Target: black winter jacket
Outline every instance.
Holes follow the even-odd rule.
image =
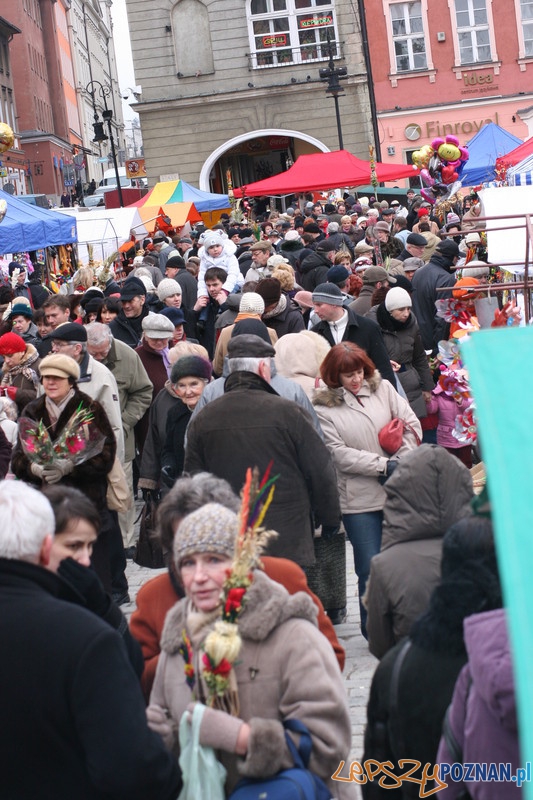
[[[449,325],[443,318],[437,317],[436,313],[435,300],[449,298],[452,292],[438,292],[437,288],[453,287],[456,278],[450,271],[453,261],[436,252],[425,266],[416,271],[412,281],[413,293],[412,297],[413,305],[413,310],[419,324],[423,345],[426,350],[437,350],[439,340],[448,339]]]

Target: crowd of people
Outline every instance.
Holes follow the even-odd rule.
[[[451,329],[434,304],[460,287],[474,288],[488,272],[477,196],[463,217],[451,210],[443,226],[416,192],[408,191],[406,205],[349,196],[333,204],[309,202],[245,222],[225,218],[208,230],[202,224],[186,234],[159,230],[143,242],[134,242],[119,276],[102,267],[80,267],[66,293],[51,293],[25,263],[11,262],[1,290],[0,509],[4,523],[0,536],[0,634],[10,655],[0,669],[5,686],[13,687],[2,702],[1,766],[7,798],[177,798],[187,769],[181,758],[183,721],[195,723],[200,708],[199,743],[214,750],[224,773],[222,795],[229,798],[246,781],[274,779],[295,764],[294,750],[310,739],[309,767],[324,798],[355,798],[355,782],[348,777],[351,734],[349,707],[342,676],[345,654],[334,628],[346,619],[345,534],[350,544],[358,583],[360,631],[379,662],[371,687],[364,758],[397,763],[407,757],[435,765],[475,752],[478,761],[495,761],[499,731],[505,736],[507,760],[518,766],[518,739],[509,650],[489,509],[475,496],[469,467],[480,455],[451,436],[462,400],[443,393],[433,359]],[[130,602],[125,563],[137,553],[134,497],[157,506],[157,535],[167,569],[140,589],[129,627],[120,607]],[[477,661],[488,658],[486,632],[495,621],[499,658],[506,659],[500,685],[486,688]],[[418,797],[416,782],[389,790],[376,779],[362,783],[364,797]],[[502,797],[488,783],[468,784],[471,797]],[[488,692],[505,696],[505,718]],[[459,796],[456,783],[443,790],[443,797]],[[25,760],[38,768],[19,770],[23,743]],[[485,733],[481,747],[475,727],[481,719]]]

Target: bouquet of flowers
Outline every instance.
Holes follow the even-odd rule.
[[[94,423],[94,416],[90,409],[84,408],[81,402],[76,411],[68,421],[64,429],[56,439],[52,440],[49,432],[42,421],[38,422],[27,417],[22,417],[19,421],[19,432],[22,449],[30,461],[43,465],[50,465],[55,461],[67,459],[76,466],[100,453],[104,447],[105,437]]]

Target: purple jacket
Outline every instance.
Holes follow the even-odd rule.
[[[465,642],[469,660],[459,675],[454,691],[449,718],[451,729],[463,753],[463,763],[510,763],[512,775],[521,764],[520,760],[512,662],[504,609],[498,609],[468,617],[464,622]],[[455,800],[466,787],[474,800],[498,800],[522,797],[522,792],[512,782],[454,782],[448,779],[448,788],[438,793],[439,800]],[[437,759],[438,763],[454,763],[443,737],[440,743]]]
[[[457,415],[464,409],[464,400],[459,404],[452,398],[445,393],[438,384],[437,387],[433,390],[431,400],[426,403],[428,414],[438,414],[437,440],[437,444],[443,447],[454,449],[464,446],[451,434],[455,427],[455,422]]]

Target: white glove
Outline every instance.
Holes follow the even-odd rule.
[[[167,749],[171,751],[174,741],[174,735],[171,721],[167,715],[166,711],[160,706],[155,704],[151,704],[146,708],[147,721],[149,728],[160,735]]]
[[[44,467],[43,473],[43,477],[46,482],[50,484],[54,484],[60,482],[62,478],[73,470],[74,466],[73,462],[67,459],[59,459]]]
[[[32,461],[30,468],[31,473],[35,476],[41,480],[43,479],[43,475],[44,469],[43,465],[33,462]]]

